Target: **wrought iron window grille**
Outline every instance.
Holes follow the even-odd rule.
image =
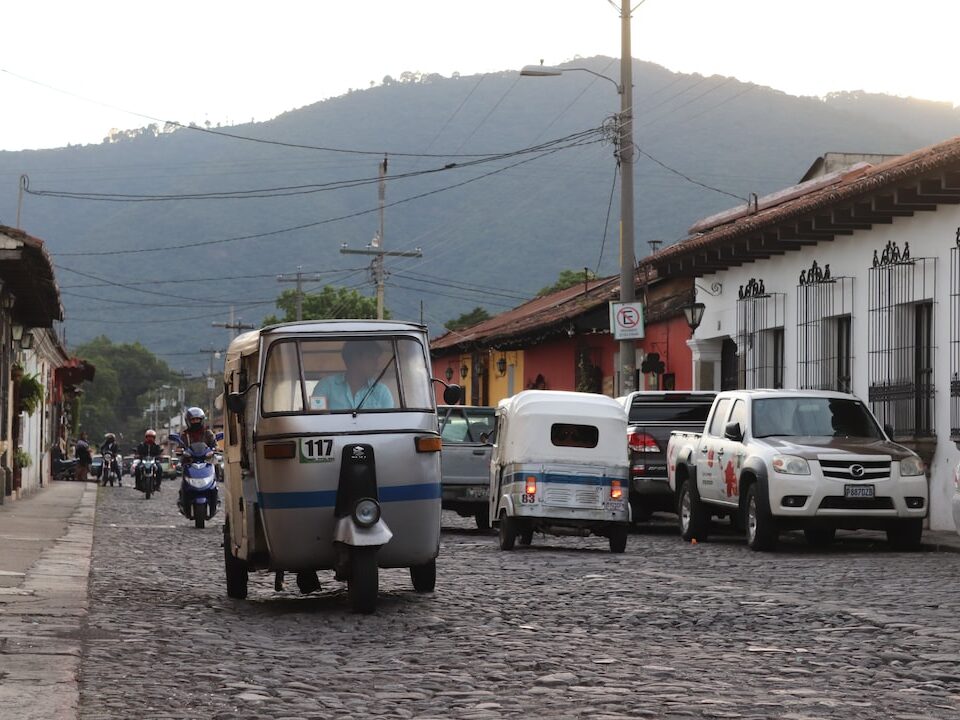
[[[796,289],[797,307],[797,384],[799,388],[851,392],[851,372],[853,357],[852,341],[853,319],[854,278],[847,276],[830,277],[828,264],[821,270],[815,261],[810,269],[801,272],[800,281]]]
[[[746,388],[783,388],[785,367],[784,356],[784,323],[785,293],[767,293],[762,282],[751,279],[746,288],[742,288],[737,304],[737,341],[739,361],[739,386]]]

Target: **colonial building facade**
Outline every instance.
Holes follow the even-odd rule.
[[[661,275],[693,277],[701,290],[702,319],[689,342],[695,389],[776,387],[842,390],[867,400],[881,423],[891,426],[895,439],[917,450],[928,463],[930,490],[930,525],[935,529],[952,529],[953,470],[960,455],[960,137],[897,158],[865,162],[814,177],[796,186],[696,223],[687,239],[647,259],[644,263]]]

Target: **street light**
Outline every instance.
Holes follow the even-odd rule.
[[[545,66],[525,66],[521,71],[521,76],[542,77],[557,76],[568,70],[584,71],[612,82],[616,86],[621,98],[621,108],[618,118],[618,149],[617,154],[621,176],[621,195],[620,204],[621,226],[620,261],[620,302],[625,303],[635,302],[634,200],[633,98],[630,0],[621,0],[621,49],[620,82],[586,68],[560,68]],[[636,369],[634,340],[620,340],[620,394],[625,395],[634,390]]]
[[[695,332],[701,323],[705,309],[705,303],[696,302],[682,307],[687,323],[691,330],[691,333]]]

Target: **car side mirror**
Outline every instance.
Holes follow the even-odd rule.
[[[482,444],[488,445],[492,445],[491,438],[493,432],[482,432],[480,435],[480,440]]]
[[[463,389],[460,385],[453,385],[447,385],[444,390],[443,395],[444,403],[448,405],[457,405],[463,400]]]
[[[235,392],[227,395],[226,400],[227,407],[231,412],[239,414],[244,412],[246,403],[246,399],[244,394]]]
[[[894,429],[892,425],[886,422],[883,427],[884,431],[887,436],[889,440],[893,441],[894,437]]]
[[[724,435],[725,439],[737,442],[743,441],[743,432],[738,422],[729,422],[725,427]]]

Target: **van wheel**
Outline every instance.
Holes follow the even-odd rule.
[[[223,545],[227,592],[228,597],[241,600],[246,599],[248,592],[248,567],[246,562],[235,557],[231,550],[231,544],[229,524],[225,522]]]
[[[683,480],[678,497],[678,512],[681,534],[681,538],[686,541],[695,540],[702,542],[707,540],[710,516],[693,487],[690,480]]]
[[[508,517],[505,510],[501,512],[499,522],[499,541],[500,549],[504,551],[509,551],[514,549],[517,536],[517,531],[515,519]]]
[[[410,567],[410,574],[414,589],[417,592],[425,593],[434,591],[436,582],[436,562],[435,559],[425,564],[417,566]]]
[[[819,525],[815,525],[804,528],[804,534],[807,542],[810,546],[818,548],[825,548],[830,546],[834,541],[836,533],[836,528],[828,526]]]
[[[490,529],[490,521],[489,506],[485,505],[479,510],[474,515],[478,530],[482,531],[486,531]]]
[[[921,519],[909,519],[896,522],[886,529],[888,541],[894,550],[902,552],[911,552],[919,550],[921,546],[923,528]]]
[[[625,551],[628,538],[628,531],[626,527],[617,526],[611,530],[609,537],[609,545],[611,553],[619,554]]]
[[[351,608],[354,613],[369,614],[375,610],[378,592],[378,569],[376,557],[377,548],[353,548],[350,552],[351,575],[348,581],[348,596]]]
[[[759,485],[756,481],[748,487],[746,498],[746,517],[747,543],[749,548],[756,551],[771,551],[775,549],[779,533],[774,519],[767,504],[759,496]]]

